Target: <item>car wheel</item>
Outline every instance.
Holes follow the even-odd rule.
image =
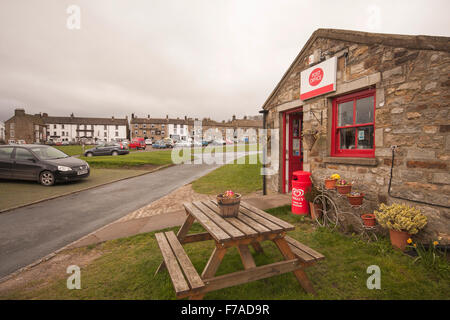
[[[85,155],[88,157],[92,157],[93,155],[93,153],[89,152]]]
[[[40,174],[39,179],[39,183],[40,181],[41,185],[48,186],[52,186],[55,182],[55,178],[53,173],[49,171],[44,171]]]
[[[113,151],[112,154],[112,156],[117,156],[118,154],[118,152],[117,151]]]

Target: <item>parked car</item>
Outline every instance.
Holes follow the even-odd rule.
[[[189,142],[185,141],[179,141],[175,143],[174,147],[177,148],[188,148],[192,146],[193,145]]]
[[[152,145],[152,139],[146,139],[145,142],[146,145]]]
[[[146,148],[145,139],[143,138],[134,138],[130,143],[128,146],[131,149],[144,149]]]
[[[191,146],[196,147],[202,147],[203,145],[201,141],[196,141],[194,140],[191,144]]]
[[[156,142],[152,144],[152,148],[160,149],[167,148],[167,146],[164,141],[160,140],[156,141]]]
[[[212,141],[206,140],[202,140],[202,146],[208,146],[211,142]]]
[[[216,139],[212,141],[211,144],[214,145],[225,145],[226,143],[226,141],[222,139]]]
[[[168,137],[161,140],[165,143],[166,147],[171,148],[173,148],[175,144],[175,142],[172,138],[168,138]]]
[[[44,145],[29,144],[29,145],[0,146],[0,178],[7,179],[29,180],[38,182],[45,186],[51,186],[57,181],[72,181],[89,177],[90,172],[89,164],[80,159],[72,157],[57,149],[50,146]]]
[[[123,144],[119,143],[105,143],[101,144],[96,146],[96,147],[89,149],[85,151],[84,156],[88,157],[97,156],[112,155],[114,156],[128,154],[129,152],[128,148],[126,148]]]

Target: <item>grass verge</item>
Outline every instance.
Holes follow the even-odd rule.
[[[375,243],[362,242],[358,238],[321,228],[316,229],[310,219],[291,215],[289,205],[267,211],[297,226],[289,235],[325,255],[326,259],[305,270],[317,292],[317,296],[306,294],[296,280],[292,273],[285,274],[205,294],[205,299],[228,299],[232,300],[261,299],[418,299],[447,299],[450,288],[450,277],[448,272],[439,273],[420,264],[414,264],[412,258],[391,248],[389,240],[383,239]],[[21,286],[9,287],[5,290],[5,284],[0,284],[0,299],[175,299],[175,294],[167,271],[152,276],[162,258],[153,233],[148,233],[126,238],[109,241],[96,245],[70,250],[62,254],[74,253],[79,256],[102,252],[97,258],[81,269],[81,290],[68,290],[66,286],[67,275],[63,272],[54,275],[49,279],[37,279],[26,282]],[[199,273],[203,270],[214,247],[212,240],[184,245],[185,250]],[[262,242],[264,254],[255,254],[251,248],[257,266],[282,260],[281,254],[271,242]],[[227,253],[216,275],[221,275],[243,269],[239,254],[234,248]],[[366,268],[371,265],[378,265],[381,270],[381,290],[369,290],[365,284],[369,275]],[[201,232],[202,228],[195,223],[192,232]],[[77,264],[76,260],[69,263]]]
[[[5,180],[0,180],[0,211],[8,210],[8,209],[33,203],[39,201],[86,189],[122,179],[137,176],[147,171],[141,170],[94,169],[96,170],[91,170],[90,176],[86,179],[81,180],[68,183],[58,183],[51,187],[45,187],[33,181]]]
[[[206,194],[217,194],[228,190],[232,190],[238,193],[246,194],[262,189],[262,179],[261,170],[262,166],[260,162],[256,161],[257,155],[253,156],[246,156],[240,159],[235,160],[233,164],[226,164],[193,182],[192,187],[195,192]],[[241,164],[241,160],[245,158],[245,163]],[[254,164],[250,164],[249,162],[258,162]]]

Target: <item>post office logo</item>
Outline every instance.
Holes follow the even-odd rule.
[[[316,68],[310,73],[309,80],[309,84],[312,86],[316,86],[322,81],[324,74],[323,70],[320,68]]]

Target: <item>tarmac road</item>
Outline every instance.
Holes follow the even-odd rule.
[[[51,200],[46,201],[0,214],[0,278],[5,276],[31,263],[119,218],[160,198],[178,188],[206,174],[220,166],[202,164],[196,165],[182,164],[141,176],[120,181],[114,183]]]

